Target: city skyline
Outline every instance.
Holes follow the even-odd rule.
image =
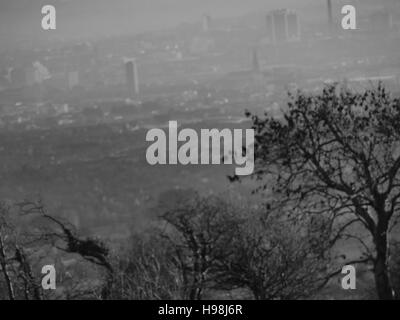
[[[400,133],[400,2],[360,0],[249,1],[237,0],[52,0],[3,0],[0,4],[0,204],[0,299],[203,300],[383,299],[390,300],[400,297]],[[158,315],[182,313],[168,304],[158,309]],[[231,311],[218,309],[220,315]]]
[[[22,41],[40,44],[50,40],[72,40],[94,38],[98,38],[106,36],[130,34],[173,28],[183,23],[201,23],[202,16],[206,15],[212,18],[227,18],[240,16],[244,14],[252,14],[263,11],[267,12],[274,9],[289,8],[293,10],[315,6],[321,11],[326,10],[320,0],[304,0],[300,2],[292,0],[279,1],[275,0],[271,1],[251,0],[244,3],[237,0],[202,1],[188,0],[170,0],[166,2],[158,0],[145,1],[139,0],[116,0],[111,5],[109,1],[103,0],[98,1],[86,0],[81,2],[72,0],[55,0],[49,1],[35,0],[31,1],[21,0],[5,0],[0,3],[0,41],[9,44],[14,44]],[[58,29],[46,34],[40,27],[41,16],[41,7],[46,4],[52,4],[57,8]]]

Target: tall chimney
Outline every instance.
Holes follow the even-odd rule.
[[[332,2],[331,0],[327,0],[328,17],[328,21],[330,30],[332,30],[333,24],[333,19],[332,6]]]

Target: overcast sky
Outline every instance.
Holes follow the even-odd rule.
[[[10,41],[20,41],[30,37],[34,40],[40,40],[49,36],[50,34],[41,30],[41,6],[48,4],[54,4],[57,10],[57,31],[51,33],[51,37],[70,38],[89,37],[113,34],[135,33],[153,29],[157,29],[174,26],[186,21],[192,22],[200,19],[203,13],[207,13],[213,17],[220,17],[235,16],[247,13],[281,7],[304,7],[311,3],[325,6],[326,0],[0,0],[0,44]],[[342,0],[333,0],[338,2]]]
[[[194,21],[200,18],[204,12],[216,17],[225,16],[234,16],[275,6],[281,6],[287,3],[297,4],[299,0],[44,0],[0,0],[0,41],[20,40],[26,37],[48,36],[48,34],[41,35],[41,7],[46,4],[54,4],[57,10],[57,33],[53,33],[65,38],[84,36],[95,36],[108,34],[133,33],[173,26],[185,21]],[[300,0],[306,2],[311,0]]]

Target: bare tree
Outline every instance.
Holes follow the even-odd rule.
[[[241,224],[232,244],[234,254],[224,261],[222,281],[227,285],[233,287],[245,287],[249,289],[257,300],[284,299],[296,299],[309,297],[324,285],[327,274],[327,265],[329,258],[326,248],[328,243],[321,225],[316,226],[312,222],[305,219],[298,221],[293,221],[283,214],[272,212],[263,206],[262,209],[253,210],[246,221]]]
[[[225,260],[232,253],[230,249],[233,249],[231,245],[238,225],[236,217],[232,216],[232,211],[228,204],[217,197],[209,197],[203,198],[196,194],[195,196],[181,204],[175,208],[168,211],[161,216],[162,220],[167,223],[164,235],[172,244],[174,248],[177,263],[177,267],[181,270],[185,293],[183,295],[192,300],[196,300],[201,299],[205,289],[212,287],[216,284],[219,277],[221,261]]]
[[[24,239],[21,239],[16,221],[13,217],[12,207],[3,201],[0,205],[0,266],[9,300],[24,298],[28,300],[32,298],[38,300],[42,299],[41,293],[38,280],[32,269],[30,260],[22,247]]]
[[[10,262],[11,258],[9,256],[8,250],[9,250],[7,241],[7,237],[10,232],[10,228],[5,219],[4,218],[4,208],[2,208],[1,218],[0,225],[0,264],[1,270],[6,287],[7,293],[10,300],[15,300],[15,294],[14,285],[10,269],[11,267]]]
[[[101,267],[106,271],[106,282],[100,295],[101,298],[106,298],[109,294],[108,289],[113,280],[114,271],[109,261],[108,260],[109,250],[105,243],[99,239],[88,237],[82,237],[78,235],[73,225],[66,221],[48,214],[41,200],[35,202],[29,201],[20,202],[18,205],[20,209],[20,213],[25,216],[36,217],[41,220],[40,223],[42,227],[39,230],[39,239],[43,239],[51,241],[56,248],[64,252],[78,254],[85,260]]]
[[[112,282],[113,270],[111,265],[108,261],[108,249],[104,243],[97,239],[80,237],[71,224],[47,213],[41,201],[35,202],[25,201],[14,205],[0,204],[0,270],[7,294],[9,299],[43,299],[45,295],[41,287],[41,274],[37,271],[41,269],[42,255],[48,256],[45,251],[54,247],[66,254],[77,254],[90,263],[98,265],[106,270],[106,282]],[[79,291],[83,295],[85,291],[90,291],[90,287]],[[102,296],[107,296],[108,292],[103,289]],[[74,294],[78,295],[78,289]]]
[[[181,293],[183,285],[182,279],[173,254],[172,249],[168,243],[159,238],[157,234],[159,230],[150,229],[149,231],[134,235],[129,242],[128,248],[120,249],[118,254],[114,258],[114,267],[115,273],[109,298],[114,299],[147,300],[171,300],[182,299]]]
[[[391,246],[390,254],[389,259],[389,267],[392,284],[395,296],[395,299],[399,300],[400,298],[400,243],[398,242],[397,242]]]
[[[327,218],[331,221],[330,233],[332,246],[340,240],[357,239],[362,249],[360,258],[346,263],[358,263],[373,262],[373,267],[377,293],[380,299],[394,299],[388,271],[388,252],[390,236],[395,227],[399,217],[400,193],[400,100],[392,98],[382,85],[362,93],[339,90],[338,85],[326,87],[321,94],[307,94],[300,92],[296,95],[290,95],[290,101],[281,120],[267,115],[263,117],[252,115],[253,125],[256,132],[255,155],[256,159],[256,169],[254,175],[260,183],[260,187],[256,191],[268,190],[282,197],[284,205],[291,210],[293,216],[308,215]]]

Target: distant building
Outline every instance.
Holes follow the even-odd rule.
[[[278,10],[273,12],[272,16],[274,28],[274,42],[284,42],[288,40],[287,16],[287,14],[286,10]]]
[[[203,32],[208,32],[210,29],[211,21],[211,17],[208,15],[204,14],[202,20],[202,28]]]
[[[139,94],[139,80],[137,64],[135,60],[129,60],[125,63],[126,75],[126,82],[127,88],[129,95],[130,98],[133,98],[134,96]]]
[[[327,0],[327,8],[328,20],[328,24],[329,30],[332,30],[333,28],[333,15],[332,4],[331,0]]]
[[[251,60],[252,66],[252,71],[256,73],[259,73],[261,71],[259,62],[258,53],[256,48],[254,48],[252,52]]]
[[[10,75],[11,85],[14,87],[22,87],[31,86],[36,84],[40,84],[51,77],[48,69],[38,62],[34,62],[33,64],[28,64],[24,66],[11,69]]]
[[[297,13],[290,11],[291,12],[287,12],[287,28],[288,38],[292,40],[296,40],[300,38],[300,28],[299,21]]]
[[[270,13],[266,15],[266,23],[267,37],[271,40],[269,41],[274,42],[274,29],[272,13],[271,15]]]
[[[272,43],[276,44],[285,42],[291,40],[296,40],[300,38],[300,29],[298,16],[296,12],[285,10],[287,9],[281,9],[270,12],[266,17],[267,30],[268,35]]]
[[[50,72],[48,70],[45,66],[40,63],[40,62],[37,61],[33,63],[34,73],[34,79],[35,83],[41,83],[51,78]]]

